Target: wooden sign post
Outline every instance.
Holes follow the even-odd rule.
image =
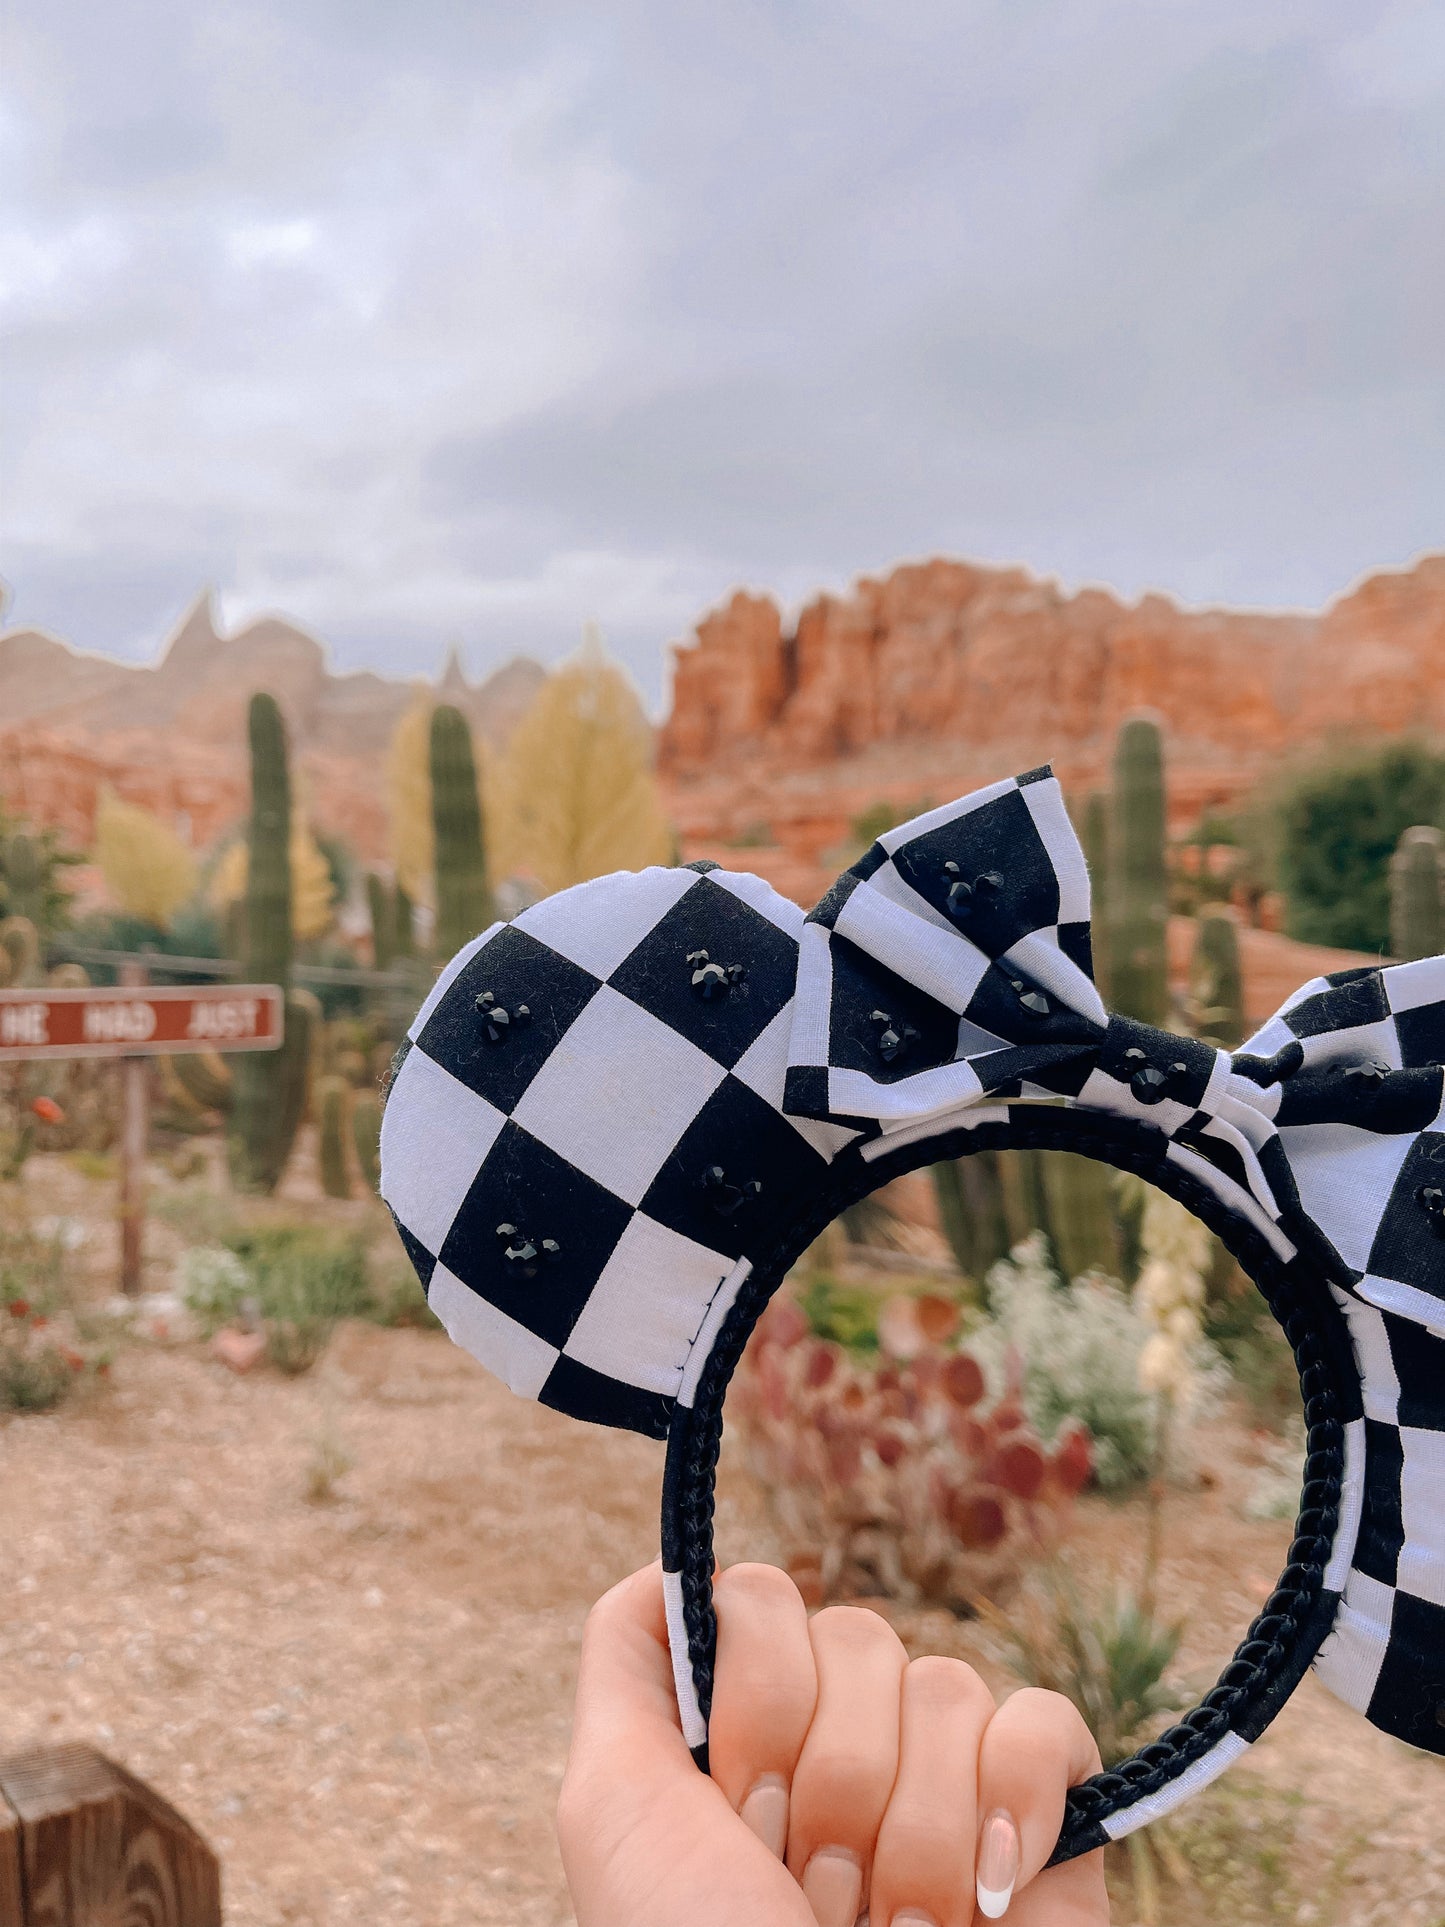
[[[157,987],[144,982],[144,966],[126,965],[126,981],[113,988],[0,990],[0,1063],[84,1057],[122,1058],[121,1174],[120,1179],[121,1287],[130,1296],[140,1291],[144,1210],[144,1168],[148,1127],[145,1058],[157,1054],[275,1050],[283,1043],[284,993],[275,985]]]

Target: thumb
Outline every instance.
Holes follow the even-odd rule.
[[[601,1598],[590,1611],[583,1635],[574,1721],[573,1760],[578,1767],[610,1760],[614,1768],[622,1752],[632,1768],[684,1769],[700,1779],[681,1732],[667,1635],[660,1560],[628,1577]]]

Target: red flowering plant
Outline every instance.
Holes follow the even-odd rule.
[[[1094,1457],[1089,1433],[1078,1421],[1067,1421],[1049,1443],[1030,1425],[1021,1399],[1022,1363],[1013,1360],[1001,1395],[991,1398],[981,1364],[958,1344],[960,1309],[941,1296],[897,1296],[883,1303],[877,1321],[878,1356],[871,1360],[814,1334],[803,1311],[786,1297],[773,1300],[748,1347],[736,1379],[729,1412],[739,1421],[752,1469],[768,1489],[791,1548],[788,1564],[810,1604],[837,1597],[873,1595],[970,1611],[978,1599],[1003,1597],[1027,1565],[1054,1551],[1068,1530],[1075,1498],[1090,1476]]]
[[[59,1239],[45,1240],[26,1229],[0,1229],[0,1414],[42,1411],[55,1407],[84,1376],[106,1376],[110,1365],[109,1354],[86,1340],[81,1321],[61,1305],[59,1297],[62,1250]]]

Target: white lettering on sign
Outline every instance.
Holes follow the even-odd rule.
[[[43,1003],[28,1004],[7,1004],[0,1007],[0,1043],[21,1046],[43,1046],[49,1042],[47,1006]]]
[[[153,1034],[156,1027],[156,1011],[150,1003],[138,1001],[89,1003],[83,1009],[83,1035],[86,1042],[102,1042],[145,1043]]]
[[[257,1016],[260,1002],[252,997],[195,1004],[186,1035],[197,1040],[221,1040],[254,1037],[258,1031]]]

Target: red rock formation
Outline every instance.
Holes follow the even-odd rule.
[[[1183,610],[1159,594],[1130,605],[1097,588],[1070,596],[1018,569],[988,569],[942,560],[901,567],[882,580],[864,578],[848,597],[822,596],[803,610],[790,637],[770,599],[740,595],[698,626],[696,641],[675,651],[673,711],[662,735],[661,764],[686,847],[776,844],[780,858],[818,866],[856,813],[880,799],[908,808],[1051,757],[1072,789],[1101,782],[1118,722],[1141,707],[1160,713],[1169,731],[1171,814],[1181,825],[1236,796],[1281,756],[1336,733],[1414,729],[1445,735],[1445,561],[1430,556],[1409,572],[1374,576],[1319,615]]]

